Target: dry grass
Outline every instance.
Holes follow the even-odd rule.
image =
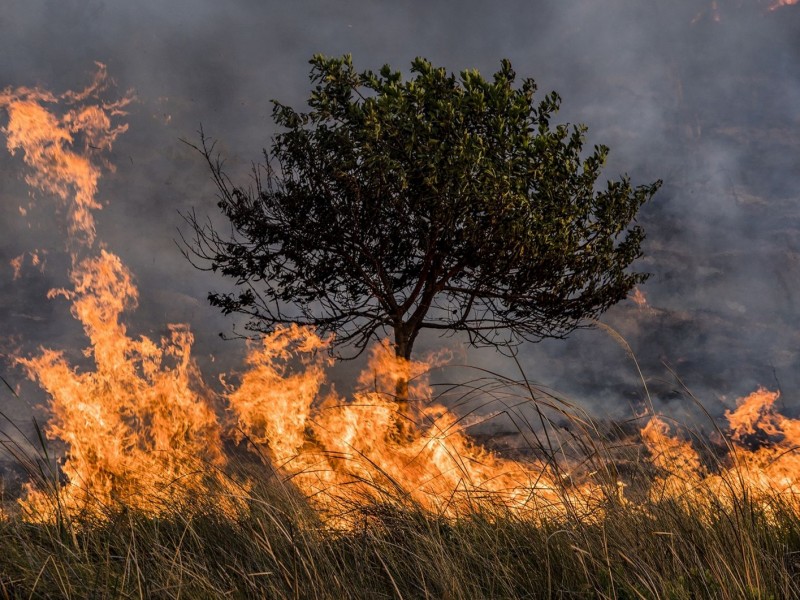
[[[582,447],[596,463],[624,460],[625,447],[631,450],[626,465],[626,498],[637,498],[633,503],[619,499],[615,473],[608,478],[603,517],[591,522],[569,514],[555,521],[534,521],[487,502],[476,504],[475,512],[446,520],[409,503],[399,489],[396,497],[341,505],[353,527],[343,531],[328,527],[295,488],[266,467],[262,456],[237,449],[228,477],[234,482],[249,481],[249,488],[241,488],[248,509],[236,517],[221,515],[214,507],[225,503],[212,496],[197,499],[197,505],[177,507],[159,519],[119,505],[94,518],[63,517],[47,525],[24,522],[13,500],[6,501],[7,515],[0,523],[0,598],[285,598],[289,599],[404,598],[550,598],[767,599],[800,598],[800,515],[786,496],[755,500],[746,493],[725,502],[708,496],[693,504],[684,500],[654,501],[647,489],[654,469],[639,448],[599,435],[597,427],[587,427],[599,437],[585,440]],[[12,444],[7,447],[40,486],[58,494],[48,457],[31,456],[31,450]]]
[[[375,505],[363,507],[363,528],[345,532],[328,530],[288,492],[262,488],[253,496],[250,515],[235,521],[210,514],[156,519],[121,510],[105,522],[78,528],[76,524],[32,525],[13,518],[0,525],[0,597],[148,598],[494,598],[800,598],[797,581],[800,529],[796,513],[780,509],[768,516],[745,500],[733,510],[721,509],[711,520],[675,504],[652,506],[649,514],[618,508],[597,525],[578,522],[536,524],[507,515],[486,517],[479,514],[447,522],[414,510]]]

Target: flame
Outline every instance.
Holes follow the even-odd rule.
[[[599,511],[603,496],[599,487],[591,484],[576,485],[567,493],[560,474],[543,462],[524,463],[502,458],[474,444],[455,415],[430,399],[430,389],[425,375],[430,364],[396,358],[388,341],[373,347],[367,369],[360,376],[358,389],[351,401],[344,400],[331,391],[323,394],[326,342],[307,329],[289,328],[266,337],[248,356],[249,370],[242,376],[241,385],[226,396],[244,437],[269,452],[271,458],[322,511],[337,516],[343,506],[372,499],[396,501],[398,497],[441,515],[453,516],[491,505],[540,519],[561,517],[570,512],[579,512],[586,517]],[[410,418],[400,411],[394,395],[400,380],[409,381],[410,404],[417,407],[418,419],[407,428],[410,436],[395,436],[397,420]],[[293,371],[288,368],[292,359],[299,366]]]
[[[37,88],[6,88],[0,92],[0,108],[4,108],[8,115],[8,123],[4,130],[7,148],[12,155],[22,150],[24,163],[32,170],[25,176],[26,182],[32,187],[57,197],[68,209],[70,235],[91,246],[95,238],[95,224],[92,212],[102,207],[95,197],[103,166],[113,168],[106,161],[99,165],[92,159],[98,152],[110,150],[116,138],[127,130],[127,124],[113,125],[111,119],[125,114],[124,108],[134,99],[131,93],[113,102],[104,102],[98,97],[109,85],[106,69],[102,63],[97,63],[98,69],[91,84],[80,92],[69,91],[59,96]],[[72,107],[60,115],[48,109],[48,105]]]
[[[13,280],[16,280],[20,278],[25,255],[24,253],[10,260],[9,263],[13,270]]]
[[[701,11],[696,14],[689,24],[694,25],[701,21],[705,20],[707,18],[716,23],[721,22],[721,14],[717,0],[712,0],[708,8]]]
[[[746,478],[748,487],[762,494],[776,493],[785,496],[796,496],[800,491],[800,456],[797,451],[800,446],[800,420],[786,417],[777,411],[775,405],[780,393],[759,389],[740,401],[735,411],[725,413],[732,431],[731,438],[735,446],[738,466]]]
[[[198,499],[213,498],[214,508],[232,515],[244,509],[239,499],[250,483],[235,484],[224,472],[229,467],[224,450],[225,434],[262,452],[336,527],[354,524],[351,507],[375,501],[414,505],[448,518],[477,511],[503,511],[537,521],[575,517],[588,521],[601,520],[610,501],[633,505],[613,467],[607,470],[612,487],[604,484],[565,451],[535,454],[526,460],[507,459],[474,443],[465,422],[435,399],[428,378],[431,366],[445,362],[446,356],[434,356],[423,362],[398,359],[387,340],[374,346],[351,399],[341,397],[327,381],[330,342],[306,328],[281,328],[250,347],[238,385],[226,385],[222,399],[211,394],[191,357],[193,337],[186,325],[169,325],[168,334],[158,341],[129,335],[123,316],[136,308],[139,295],[132,273],[112,251],[94,249],[96,194],[102,170],[114,167],[101,156],[128,127],[117,122],[133,95],[109,103],[100,99],[110,80],[100,64],[92,84],[80,91],[57,95],[38,89],[7,89],[0,93],[0,105],[8,112],[7,147],[12,154],[20,150],[27,169],[26,181],[34,188],[59,199],[68,210],[72,265],[68,286],[48,294],[70,301],[72,316],[81,323],[89,343],[78,365],[67,353],[50,349],[16,360],[49,396],[46,435],[63,443],[64,455],[52,494],[30,484],[20,504],[30,520],[51,521],[64,514],[100,518],[120,505],[155,514],[198,507]],[[726,413],[725,445],[696,449],[696,442],[674,430],[663,416],[653,416],[639,433],[648,454],[648,502],[678,501],[701,507],[713,502],[731,505],[744,494],[767,503],[777,495],[796,505],[800,482],[800,422],[777,411],[778,393],[759,388]],[[28,255],[32,266],[44,268],[45,251],[27,251],[10,262],[17,279]],[[213,405],[224,400],[235,426],[226,432]],[[647,308],[646,296],[636,288],[630,299]]]
[[[726,437],[726,455],[710,468],[706,467],[692,444],[671,434],[664,420],[654,416],[642,430],[642,439],[653,457],[653,465],[662,472],[655,480],[652,490],[658,500],[666,498],[683,500],[695,506],[706,506],[711,501],[730,506],[745,495],[758,500],[767,511],[775,498],[799,510],[798,497],[800,490],[800,457],[797,452],[800,447],[800,420],[789,418],[779,413],[775,406],[780,394],[762,388],[737,401],[737,409],[725,413],[729,425]]]
[[[653,477],[650,492],[651,499],[657,503],[667,499],[677,499],[693,497],[706,473],[699,456],[690,443],[671,434],[669,425],[660,417],[656,416],[651,419],[641,431],[642,440],[651,455],[651,463],[657,472]]]
[[[782,7],[787,6],[796,5],[800,0],[777,0],[769,6],[768,10],[774,11]]]
[[[718,0],[711,0],[706,7],[696,13],[690,22],[692,26],[704,21],[711,21],[715,23],[720,23],[723,19],[723,11]],[[771,12],[787,6],[797,5],[800,0],[775,0],[766,6],[766,11]],[[762,6],[765,4],[764,0],[753,0],[753,3]],[[743,5],[741,1],[733,6],[734,8],[741,9]],[[726,10],[730,9],[732,5],[727,5]]]
[[[60,494],[61,509],[76,514],[119,503],[157,513],[172,507],[189,504],[192,497],[205,491],[207,475],[224,464],[219,427],[214,413],[195,384],[200,379],[190,358],[192,335],[184,325],[172,325],[168,336],[158,344],[147,338],[131,339],[120,319],[123,311],[134,306],[138,295],[130,274],[117,256],[103,250],[99,256],[85,260],[72,272],[73,289],[56,291],[72,300],[72,314],[81,322],[90,341],[94,368],[83,373],[70,366],[62,353],[46,349],[37,357],[18,360],[50,396],[48,436],[62,440],[68,449],[62,470],[68,481]],[[31,488],[24,506],[37,518],[52,519],[51,497]]]
[[[311,414],[311,408],[325,379],[324,364],[328,362],[318,350],[325,346],[325,342],[306,329],[291,327],[279,331],[265,339],[260,347],[255,347],[247,354],[246,363],[251,367],[244,375],[238,388],[229,394],[228,399],[238,419],[240,442],[245,436],[255,443],[269,448],[276,464],[282,465],[292,460],[305,443],[304,431]],[[289,374],[285,363],[296,354],[301,354],[304,373]]]
[[[634,288],[633,292],[628,298],[632,301],[641,309],[645,309],[649,308],[649,304],[646,296],[639,287]]]
[[[30,257],[30,264],[38,269],[42,273],[44,273],[46,262],[47,250],[35,250],[28,253],[23,253],[9,261],[9,265],[12,267],[13,273],[13,280],[19,279],[22,275],[22,271],[25,261],[26,254]]]
[[[59,514],[101,516],[120,504],[155,514],[197,505],[196,498],[206,497],[211,485],[233,497],[237,490],[220,472],[225,463],[219,422],[209,403],[209,395],[191,358],[192,335],[186,325],[170,325],[168,335],[157,343],[145,337],[131,339],[120,317],[135,307],[139,296],[131,274],[118,257],[106,249],[82,259],[72,250],[71,288],[50,291],[49,297],[62,296],[71,301],[72,316],[81,322],[91,345],[83,354],[92,359],[93,367],[85,371],[70,365],[64,353],[44,348],[38,356],[16,359],[49,395],[50,419],[45,431],[49,438],[61,440],[67,446],[61,471],[67,480],[55,496],[29,485],[22,505],[29,519],[51,521]],[[95,197],[102,168],[114,168],[97,156],[97,152],[110,150],[115,139],[128,128],[125,124],[112,125],[112,119],[121,116],[133,96],[106,103],[98,96],[109,86],[105,67],[100,63],[92,84],[81,91],[56,95],[37,89],[5,89],[0,96],[0,104],[8,112],[7,147],[11,153],[22,149],[24,163],[31,169],[25,180],[33,187],[59,198],[68,208],[70,234],[86,254],[95,240],[95,224],[92,211],[101,207]],[[234,501],[221,501],[222,509],[235,510]],[[55,115],[60,103],[70,107],[62,116]],[[23,263],[20,257],[11,262],[16,274]],[[39,253],[31,253],[33,265],[40,263]]]

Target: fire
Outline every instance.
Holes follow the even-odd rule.
[[[148,338],[131,339],[121,319],[124,312],[135,308],[139,294],[130,272],[112,252],[90,253],[96,235],[92,211],[101,207],[95,197],[102,168],[112,166],[96,156],[98,151],[108,150],[128,125],[111,123],[131,100],[131,95],[112,103],[99,100],[108,83],[105,67],[101,64],[92,84],[80,92],[67,92],[59,96],[37,89],[3,90],[0,103],[8,112],[7,147],[12,154],[19,149],[30,171],[25,180],[33,187],[58,198],[66,205],[72,238],[90,255],[82,259],[73,248],[69,289],[52,290],[48,297],[63,296],[72,302],[72,315],[81,322],[91,345],[85,352],[94,367],[84,371],[70,365],[63,352],[44,349],[39,355],[17,360],[48,394],[51,417],[45,432],[49,438],[61,440],[67,448],[61,469],[67,481],[55,496],[29,486],[22,505],[30,519],[50,521],[59,514],[87,514],[97,516],[119,504],[156,513],[198,504],[192,500],[206,495],[211,485],[232,495],[237,491],[220,473],[224,462],[220,427],[190,354],[193,337],[185,325],[170,325],[170,335],[156,343]],[[22,258],[11,261],[16,272],[22,266]],[[60,103],[69,107],[63,115],[56,114]],[[40,262],[38,253],[31,253],[34,266]],[[232,500],[220,505],[233,510]]]
[[[692,26],[704,21],[710,21],[716,23],[720,23],[723,19],[723,12],[728,12],[732,8],[742,10],[743,4],[741,1],[735,4],[730,3],[726,6],[722,3],[725,7],[725,11],[723,11],[718,0],[711,0],[704,9],[695,14],[690,23]],[[772,12],[784,7],[796,5],[800,0],[777,0],[767,3],[763,0],[753,0],[753,4],[758,6],[758,10]],[[766,9],[762,8],[766,3]]]
[[[774,498],[800,509],[796,499],[800,491],[800,457],[797,452],[800,440],[800,420],[781,415],[774,406],[780,394],[762,388],[738,400],[738,408],[725,414],[729,425],[725,456],[715,464],[705,466],[699,454],[690,443],[670,434],[669,428],[661,418],[655,417],[642,429],[642,437],[653,458],[653,464],[663,473],[656,478],[652,491],[660,498],[680,499],[698,506],[705,506],[711,500],[730,506],[745,494],[761,501],[766,509]]]
[[[670,434],[670,426],[661,418],[657,416],[651,419],[641,431],[642,440],[650,452],[652,465],[658,471],[653,477],[650,491],[651,499],[656,502],[668,499],[677,499],[691,497],[698,491],[701,482],[706,473],[699,456],[690,443]]]
[[[638,287],[633,289],[633,293],[628,298],[635,303],[640,309],[645,309],[649,308],[649,304],[646,295]]]
[[[70,235],[77,236],[89,246],[95,239],[95,226],[92,211],[102,207],[95,197],[102,169],[92,158],[97,152],[110,150],[117,137],[128,129],[126,124],[113,126],[110,119],[125,114],[124,109],[133,99],[131,93],[114,102],[102,102],[98,97],[109,85],[105,66],[97,62],[98,70],[91,85],[79,92],[67,92],[59,96],[43,90],[32,88],[5,89],[0,94],[0,107],[5,108],[9,116],[8,124],[3,130],[9,152],[14,154],[21,149],[25,163],[31,170],[24,179],[31,186],[58,197],[68,209]],[[60,117],[47,108],[58,103],[71,107]],[[78,138],[81,148],[75,148]]]
[[[539,521],[571,516],[590,521],[601,520],[610,503],[633,504],[623,493],[625,482],[596,456],[569,454],[554,430],[548,452],[534,452],[525,460],[510,460],[474,443],[463,420],[435,399],[427,377],[431,366],[445,360],[436,356],[425,362],[397,359],[387,341],[375,345],[351,399],[341,397],[327,381],[330,341],[305,328],[284,327],[250,346],[244,371],[220,398],[207,388],[191,356],[193,337],[187,325],[169,325],[169,334],[158,340],[130,336],[123,317],[136,307],[139,295],[133,275],[115,253],[94,249],[96,194],[102,171],[114,167],[101,156],[128,127],[117,122],[133,95],[109,103],[100,99],[109,85],[105,68],[100,64],[94,80],[85,90],[57,95],[38,89],[5,89],[0,94],[0,104],[8,113],[7,149],[19,153],[29,170],[25,180],[35,189],[54,196],[66,207],[72,243],[69,286],[50,292],[49,297],[67,299],[89,342],[79,366],[64,352],[48,349],[16,360],[48,395],[50,419],[45,429],[48,438],[63,442],[64,456],[50,492],[29,484],[20,505],[30,520],[51,521],[65,514],[99,518],[121,505],[156,515],[175,510],[192,511],[205,497],[227,515],[243,510],[248,483],[233,483],[224,449],[226,435],[268,456],[272,465],[303,492],[332,525],[345,526],[355,523],[350,508],[374,501],[414,505],[448,518],[476,511],[506,512]],[[663,417],[653,416],[639,433],[648,455],[648,502],[680,501],[705,507],[711,501],[732,505],[743,493],[768,503],[776,494],[792,503],[800,490],[800,422],[777,411],[778,393],[761,389],[740,400],[736,409],[726,412],[725,444],[696,449],[697,442],[675,433]],[[44,268],[45,250],[25,252],[10,262],[16,279],[29,256],[31,265]],[[213,407],[224,402],[234,426],[226,427]],[[637,288],[630,299],[647,308],[647,298]]]
[[[22,275],[22,270],[25,262],[26,254],[29,258],[29,261],[32,266],[36,267],[42,274],[45,270],[47,250],[36,250],[28,253],[23,253],[9,261],[9,263],[13,271],[13,280],[19,279]]]
[[[800,456],[798,452],[800,441],[800,420],[789,418],[779,413],[774,406],[779,397],[779,393],[760,389],[740,401],[738,408],[726,414],[732,433],[731,438],[736,447],[736,457],[739,469],[744,472],[749,487],[763,494],[775,493],[794,498],[800,491]]]
[[[776,10],[782,7],[787,6],[796,5],[800,0],[778,0],[769,6],[769,10],[772,11]]]
[[[136,303],[137,293],[129,272],[116,256],[103,250],[99,256],[83,261],[72,273],[73,290],[57,290],[72,301],[72,314],[81,322],[90,341],[94,368],[82,373],[70,365],[62,353],[47,349],[34,358],[19,359],[50,397],[48,435],[67,444],[67,459],[62,468],[68,483],[60,492],[60,509],[74,515],[120,503],[157,513],[172,507],[190,505],[192,497],[205,492],[208,475],[224,464],[219,425],[203,391],[194,384],[200,380],[190,357],[192,335],[185,326],[172,325],[169,336],[157,343],[146,338],[130,339],[119,317]],[[24,506],[36,518],[52,519],[52,497],[31,488]]]
[[[25,255],[24,253],[12,259],[9,263],[13,270],[13,279],[16,280],[20,278]]]
[[[561,475],[542,461],[529,464],[501,458],[473,443],[455,415],[432,400],[425,375],[430,365],[396,358],[388,341],[373,347],[368,367],[361,375],[357,392],[349,403],[331,391],[320,397],[324,382],[325,342],[308,330],[291,327],[267,337],[249,356],[250,369],[243,375],[241,385],[227,396],[245,438],[268,451],[272,459],[322,511],[335,516],[342,507],[370,499],[394,501],[401,498],[438,514],[453,516],[489,506],[539,518],[554,518],[577,512],[588,518],[599,511],[604,499],[600,487],[589,483],[566,489]],[[397,420],[409,418],[399,408],[395,394],[398,379],[409,380],[410,404],[417,408],[418,418],[407,430],[410,436],[395,436]],[[288,363],[293,358],[300,368],[290,373]]]
[[[717,0],[712,0],[708,8],[697,13],[691,21],[691,25],[694,25],[701,21],[708,19],[716,23],[721,22],[721,15]]]
[[[325,342],[307,330],[296,327],[281,330],[269,337],[260,345],[251,349],[246,360],[250,368],[244,375],[238,388],[230,392],[228,399],[236,415],[240,433],[238,437],[240,441],[245,436],[257,444],[269,447],[271,454],[277,465],[283,465],[292,461],[305,443],[305,429],[311,415],[311,408],[325,379],[324,364],[328,362],[318,351],[325,347]],[[298,353],[301,358],[304,372],[292,374],[287,373],[286,362]]]

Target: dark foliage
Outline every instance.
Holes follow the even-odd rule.
[[[230,236],[189,214],[193,237],[187,241],[187,252],[198,266],[220,272],[237,283],[237,293],[210,293],[209,300],[225,312],[249,315],[249,330],[264,333],[279,325],[298,323],[336,334],[337,344],[348,344],[360,352],[373,337],[392,329],[398,356],[409,357],[417,334],[424,328],[465,333],[474,345],[497,345],[564,336],[625,297],[646,275],[626,270],[641,253],[642,229],[633,224],[638,210],[658,189],[660,182],[634,188],[627,176],[596,186],[608,149],[601,145],[583,154],[585,126],[550,125],[561,99],[554,92],[534,102],[535,82],[526,78],[515,88],[515,73],[506,59],[490,82],[473,69],[455,76],[421,58],[413,60],[410,80],[385,65],[379,72],[356,73],[349,57],[333,59],[317,55],[311,61],[313,90],[305,113],[274,101],[273,118],[285,131],[276,135],[251,187],[233,184],[205,138],[199,148],[209,163],[220,194],[219,207],[232,225]]]

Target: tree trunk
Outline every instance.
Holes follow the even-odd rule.
[[[409,402],[409,377],[401,375],[396,381],[395,392],[395,398],[397,405],[397,413],[395,421],[397,438],[401,441],[408,440],[413,436],[413,428],[414,420],[411,413]],[[401,323],[395,326],[394,331],[395,336],[394,347],[396,359],[409,362],[415,335],[410,335],[406,325]]]

